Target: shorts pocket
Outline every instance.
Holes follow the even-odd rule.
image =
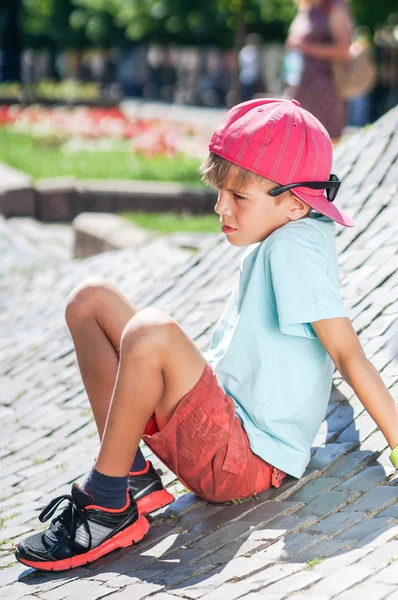
[[[238,430],[238,436],[235,428],[235,435],[231,436],[227,446],[226,455],[222,465],[222,470],[235,475],[241,475],[246,469],[248,460],[247,451],[247,446],[242,431]]]
[[[180,429],[179,438],[180,444],[179,453],[182,458],[193,461],[203,463],[210,462],[219,449],[222,442],[222,437],[225,433],[203,410],[200,406],[194,406],[181,420],[179,424]]]

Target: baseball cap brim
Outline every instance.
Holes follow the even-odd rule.
[[[307,188],[295,188],[292,192],[299,198],[309,206],[318,212],[336,222],[346,227],[353,227],[355,223],[353,219],[347,214],[336,206],[333,202],[329,202],[325,194],[317,195],[309,193],[308,192]]]

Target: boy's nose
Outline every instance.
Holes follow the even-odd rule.
[[[219,191],[217,201],[214,210],[217,214],[221,216],[224,215],[231,216],[231,212],[226,195]]]

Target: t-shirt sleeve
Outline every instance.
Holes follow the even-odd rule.
[[[320,320],[348,316],[339,292],[338,285],[329,274],[326,257],[313,246],[309,246],[293,240],[283,240],[273,245],[269,253],[270,270],[280,328],[282,333],[304,337],[316,337],[310,323]]]

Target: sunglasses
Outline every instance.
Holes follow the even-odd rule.
[[[298,187],[305,187],[315,189],[326,189],[326,196],[329,202],[333,202],[337,195],[341,182],[337,176],[332,173],[328,181],[316,182],[308,182],[292,183],[284,186],[278,187],[268,192],[273,197],[277,196],[293,188]]]

